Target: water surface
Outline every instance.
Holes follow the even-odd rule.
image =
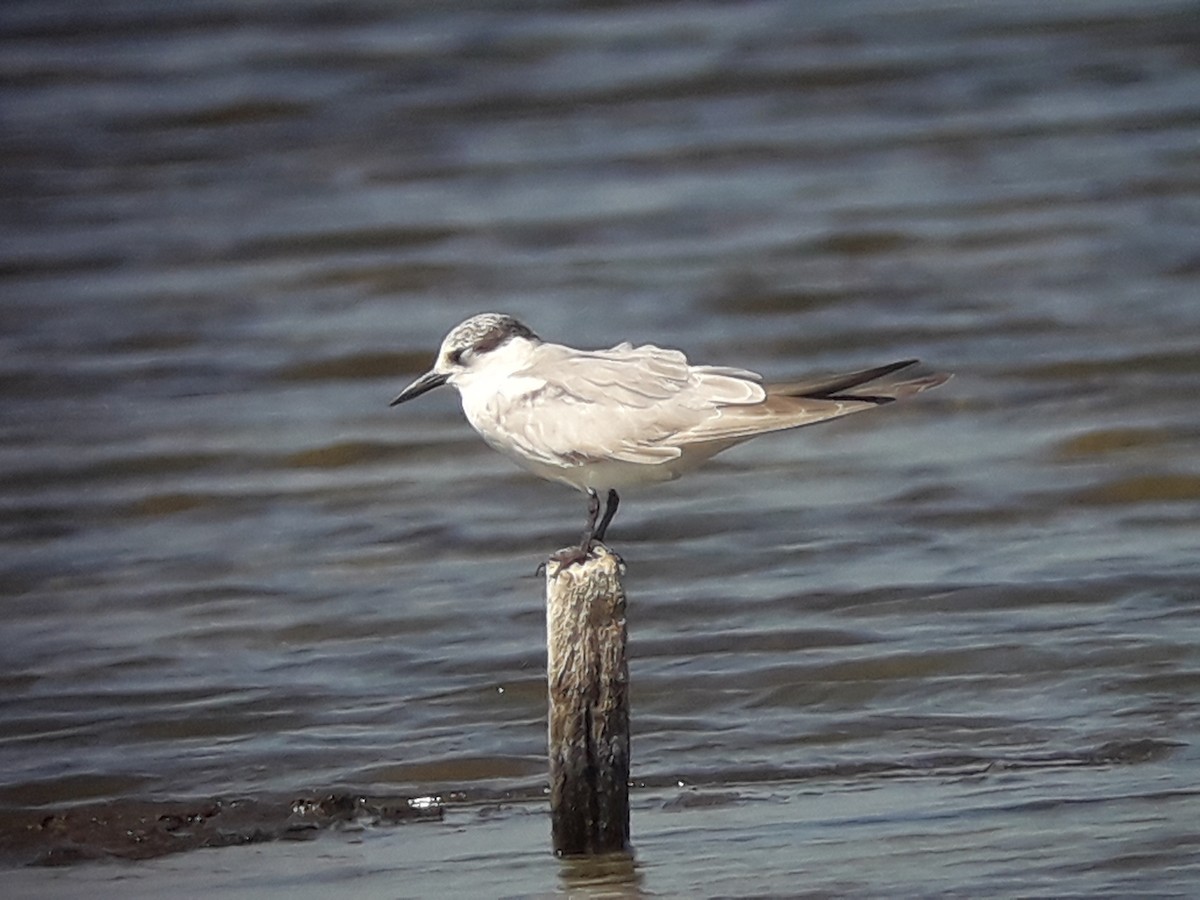
[[[107,885],[130,897],[186,887],[229,894],[544,895],[579,890],[672,894],[1186,894],[1200,875],[1197,784],[1200,496],[1200,9],[1194,2],[942,4],[752,2],[732,5],[259,3],[90,3],[8,2],[0,14],[0,484],[0,592],[0,844],[13,896],[70,896]],[[680,483],[627,496],[609,538],[629,564],[635,861],[595,870],[553,860],[545,811],[543,608],[536,564],[579,532],[583,498],[515,471],[469,431],[449,391],[389,411],[388,403],[458,320],[484,309],[514,313],[547,338],[591,347],[648,340],[780,379],[919,356],[957,378],[913,403],[740,447]],[[209,829],[227,844],[286,836],[316,838],[161,857]],[[99,814],[109,831],[71,831]]]

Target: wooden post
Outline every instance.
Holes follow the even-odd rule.
[[[624,565],[608,548],[598,543],[585,561],[564,566],[552,558],[546,565],[549,714],[549,751],[553,848],[558,856],[591,855],[629,850],[629,787],[630,753],[625,609],[626,601],[621,579]]]

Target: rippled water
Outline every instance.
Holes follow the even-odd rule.
[[[1200,7],[1194,2],[583,4],[80,3],[8,2],[0,12],[0,481],[3,485],[0,650],[0,875],[14,896],[68,896],[109,883],[131,897],[185,889],[233,894],[538,895],[566,892],[679,895],[1187,893],[1200,877],[1197,780],[1200,673]],[[459,319],[483,309],[515,313],[547,338],[591,347],[644,339],[781,378],[918,356],[958,377],[913,403],[740,447],[677,484],[626,497],[609,539],[629,564],[635,861],[569,866],[550,857],[544,790],[544,621],[536,564],[579,532],[582,498],[512,470],[468,429],[450,391],[389,411],[388,402]],[[244,817],[212,844],[296,833],[297,798],[375,797],[311,844],[275,843],[126,864],[23,869],[23,863],[156,854],[188,844],[178,809]],[[412,821],[377,812],[433,797]]]

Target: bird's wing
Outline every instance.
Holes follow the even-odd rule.
[[[683,442],[736,442],[762,433],[801,427],[877,407],[940,385],[950,378],[950,374],[913,370],[918,360],[906,360],[875,368],[798,382],[766,385],[766,400],[756,405],[722,407],[715,418],[707,419],[678,437]]]
[[[516,395],[497,396],[494,417],[503,424],[506,439],[527,455],[542,462],[617,460],[651,465],[677,459],[681,454],[679,436],[689,433],[731,406],[761,404],[767,396],[755,373],[733,368],[689,366],[683,353],[646,344],[637,348],[625,343],[603,351],[581,351],[552,344],[542,344],[526,367],[513,375],[526,387]]]
[[[730,445],[759,434],[804,426],[866,410],[941,384],[951,376],[940,373],[909,373],[915,359],[861,371],[800,382],[763,386],[757,373],[739,369],[689,365],[683,353],[650,345],[634,347],[626,343],[605,351],[581,351],[553,344],[541,344],[527,367],[514,374],[522,390],[495,397],[492,417],[504,431],[504,440],[529,458],[553,465],[611,460],[655,465],[678,459],[687,445]]]

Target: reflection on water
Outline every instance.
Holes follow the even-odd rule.
[[[235,800],[268,812],[223,836],[283,833],[296,798],[441,798],[439,823],[352,824],[350,845],[323,838],[323,853],[361,852],[394,890],[565,892],[608,880],[658,893],[880,892],[1178,892],[1196,880],[1197,583],[1200,212],[1200,21],[1194,2],[975,5],[765,2],[687,9],[621,4],[571,8],[297,3],[89,4],[8,2],[0,13],[0,311],[0,481],[3,485],[0,653],[0,843],[8,864],[130,852],[57,829],[72,808],[132,821],[152,802],[187,810]],[[628,498],[609,537],[629,563],[636,862],[620,875],[554,868],[544,814],[544,625],[536,563],[577,534],[580,498],[514,471],[470,433],[451,397],[431,395],[398,414],[386,405],[455,322],[483,309],[510,311],[550,339],[591,346],[649,340],[779,378],[919,356],[959,377],[915,403],[743,446],[681,482]],[[284,845],[257,849],[265,890],[310,890],[311,857]],[[149,897],[164,882],[219,889],[220,877],[161,860],[135,870]],[[89,866],[27,884],[69,895]]]

